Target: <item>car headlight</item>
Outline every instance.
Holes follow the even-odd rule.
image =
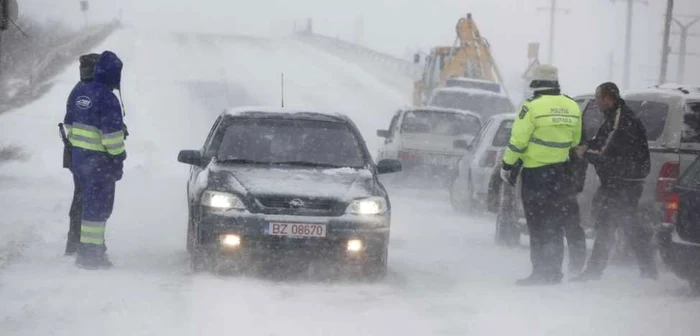
[[[201,198],[201,205],[221,210],[229,210],[231,209],[244,210],[245,206],[239,197],[230,193],[215,191],[208,191],[210,190],[204,192]]]
[[[385,213],[388,209],[387,203],[385,199],[381,197],[369,197],[371,198],[358,199],[351,202],[345,212],[349,214],[364,215],[377,215]]]

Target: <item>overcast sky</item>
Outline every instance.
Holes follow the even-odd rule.
[[[113,0],[91,0],[90,22],[104,21],[122,15],[123,20],[137,29],[195,31],[279,36],[291,33],[295,21],[302,27],[307,17],[313,18],[314,30],[319,33],[351,40],[356,39],[355,23],[361,16],[365,25],[361,42],[371,48],[401,56],[418,49],[425,51],[436,45],[452,45],[455,37],[455,25],[459,17],[471,11],[483,36],[489,40],[498,63],[511,87],[527,66],[527,43],[534,40],[541,43],[540,60],[547,63],[549,24],[549,12],[536,10],[550,5],[550,0],[353,0],[344,1],[322,0]],[[572,95],[590,92],[601,82],[612,79],[621,83],[624,46],[626,2],[605,0],[557,0],[558,6],[571,11],[557,15],[554,55],[554,64],[560,68],[560,79],[565,90]],[[665,0],[649,0],[648,4],[636,3],[634,9],[631,89],[654,85],[659,75]],[[78,28],[83,22],[78,0],[21,0],[20,13],[43,19],[60,19]],[[688,56],[686,82],[700,85],[700,57]],[[676,0],[675,14],[700,14],[700,0]],[[677,73],[677,54],[669,58],[669,80],[675,81]],[[687,51],[700,53],[700,38],[690,37]],[[610,79],[609,55],[612,51],[616,66]],[[670,43],[677,51],[679,37],[673,36]],[[700,22],[692,30],[700,34]]]

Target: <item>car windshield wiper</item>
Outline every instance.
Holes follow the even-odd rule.
[[[337,165],[325,163],[319,163],[304,161],[281,161],[279,162],[272,162],[269,164],[274,165],[295,165],[297,166],[316,167],[342,168],[347,166],[340,165]]]
[[[271,164],[270,162],[253,160],[240,158],[227,158],[223,159],[217,159],[218,162],[225,163],[234,163],[253,164],[263,164],[267,165]]]

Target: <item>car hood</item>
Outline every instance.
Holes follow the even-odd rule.
[[[350,200],[374,195],[375,187],[371,172],[366,169],[342,168],[325,169],[315,168],[297,168],[259,167],[248,165],[232,166],[218,165],[211,169],[213,183],[215,187],[243,194],[250,194],[254,196],[263,195],[285,195],[289,196],[331,198],[342,200]]]

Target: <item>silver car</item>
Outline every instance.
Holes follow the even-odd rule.
[[[461,142],[456,141],[454,145],[459,148],[463,148],[467,150],[466,154],[459,161],[456,175],[450,184],[450,199],[453,210],[470,212],[487,197],[489,181],[493,169],[500,161],[499,151],[503,149],[508,143],[515,114],[509,113],[506,114],[498,114],[489,118],[471,143]]]

